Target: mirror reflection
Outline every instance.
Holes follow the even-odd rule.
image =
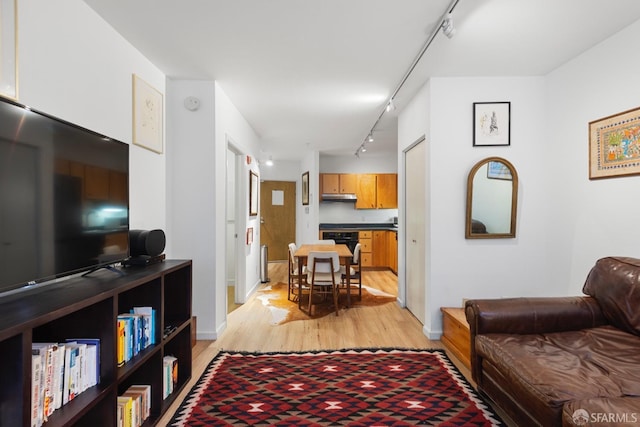
[[[505,159],[497,157],[492,157],[481,160],[474,166],[469,174],[467,185],[467,193],[466,238],[502,238],[515,237],[515,232],[518,182],[517,173],[512,164]]]

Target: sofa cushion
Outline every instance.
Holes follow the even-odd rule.
[[[628,333],[608,325],[595,328],[546,334],[517,335],[513,334],[489,334],[476,336],[476,351],[478,355],[493,364],[516,388],[524,393],[534,406],[547,406],[555,409],[559,415],[564,404],[568,401],[598,397],[640,396],[640,337]]]
[[[584,293],[595,298],[601,306],[604,315],[611,324],[619,328],[640,336],[640,277],[640,259],[624,257],[609,257],[598,260],[590,272],[583,287]]]

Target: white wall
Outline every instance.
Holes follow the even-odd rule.
[[[132,140],[132,74],[136,74],[159,91],[165,94],[165,75],[152,64],[81,0],[54,2],[31,0],[18,0],[19,78],[20,102],[47,113],[130,144]],[[165,154],[160,154],[132,145],[130,149],[130,228],[145,229],[166,228]]]
[[[254,156],[259,152],[257,135],[230,101],[218,83],[210,81],[169,80],[168,86],[168,105],[172,118],[168,131],[171,144],[168,184],[171,188],[170,219],[176,243],[172,247],[172,256],[193,259],[193,312],[198,318],[198,329],[197,334],[199,339],[216,339],[226,326],[226,305],[227,233],[226,222],[228,145],[232,144],[244,159],[248,155],[255,159],[249,164],[243,161],[243,169],[238,171],[236,184],[238,203],[238,226],[241,252],[245,255],[238,258],[237,284],[245,298],[259,283],[259,216],[250,217],[248,211],[249,169],[261,174]],[[201,100],[201,108],[194,112],[186,110],[182,101],[188,96],[195,96]],[[251,246],[244,245],[244,231],[248,227],[254,227],[254,242]]]
[[[599,257],[610,255],[638,256],[639,228],[630,226],[640,213],[638,177],[592,181],[588,180],[588,121],[636,107],[640,76],[637,71],[640,59],[627,57],[621,62],[624,52],[633,51],[635,41],[640,38],[640,23],[636,23],[622,32],[544,77],[488,78],[433,78],[401,113],[399,120],[399,153],[421,134],[425,133],[430,149],[426,166],[430,171],[430,210],[427,214],[429,249],[427,263],[427,319],[424,332],[431,338],[437,338],[441,332],[440,306],[459,306],[464,298],[483,298],[540,295],[578,295],[588,271]],[[519,176],[517,235],[516,239],[465,240],[464,231],[467,173],[476,162],[488,156],[502,156],[515,165]],[[484,101],[511,101],[511,147],[472,147],[472,103]],[[399,239],[401,259],[403,254],[402,224]],[[401,273],[401,288],[405,279]]]
[[[319,154],[316,150],[307,154],[302,160],[300,165],[301,169],[301,174],[309,171],[309,205],[302,206],[302,198],[301,177],[297,184],[296,191],[297,199],[296,204],[297,208],[296,215],[296,243],[301,244],[314,241],[318,239],[319,222],[319,203],[318,198],[319,184],[318,180],[319,168]]]
[[[561,172],[555,173],[548,188],[553,217],[549,222],[550,248],[553,254],[548,261],[550,268],[558,277],[557,282],[565,293],[580,294],[586,275],[597,259],[612,255],[640,257],[640,229],[637,224],[640,213],[640,176],[589,180],[588,161],[588,122],[639,107],[640,79],[640,56],[631,53],[637,51],[637,42],[640,38],[640,20],[609,39],[551,73],[546,79],[547,114],[545,122],[552,131],[548,154],[551,163],[549,170]]]

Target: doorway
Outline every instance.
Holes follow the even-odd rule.
[[[268,246],[268,261],[282,261],[288,259],[288,243],[295,242],[296,224],[296,209],[295,205],[296,197],[296,183],[285,181],[262,181],[260,188],[260,211],[261,215],[260,236],[260,244]]]
[[[225,281],[227,300],[227,308],[226,312],[229,313],[239,306],[243,302],[240,297],[243,291],[241,284],[244,258],[238,253],[242,248],[238,244],[238,229],[244,226],[240,223],[241,219],[238,214],[240,201],[239,197],[244,193],[238,191],[240,179],[239,173],[243,170],[241,166],[241,153],[228,141],[227,147],[226,168],[226,220],[225,224],[226,228],[225,232],[226,250]]]
[[[405,174],[405,250],[406,306],[421,323],[425,325],[426,289],[426,271],[425,267],[426,255],[426,230],[425,226],[426,218],[426,149],[425,139],[423,136],[404,152]]]

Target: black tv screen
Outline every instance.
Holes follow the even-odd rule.
[[[129,145],[34,110],[0,97],[0,293],[54,279],[59,277],[113,264],[127,258],[129,253],[128,236],[129,225],[128,196]]]

